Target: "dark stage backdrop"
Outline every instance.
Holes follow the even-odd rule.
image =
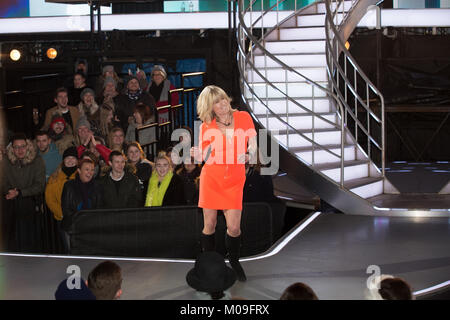
[[[350,51],[360,66],[372,81],[380,90],[384,96],[386,105],[387,161],[403,160],[410,161],[437,161],[450,159],[450,148],[446,147],[450,138],[450,73],[450,35],[440,35],[424,34],[424,30],[389,29],[387,36],[380,33],[380,40],[377,45],[377,31],[358,29],[350,38]],[[377,73],[377,61],[380,65]],[[377,49],[380,53],[377,58]]]
[[[203,227],[203,215],[200,208],[192,207],[145,208],[122,210],[106,210],[84,211],[78,213],[75,218],[71,238],[71,254],[84,255],[168,258],[187,258],[194,259],[200,251],[200,237]],[[249,256],[264,252],[274,243],[274,234],[280,234],[282,226],[276,220],[280,212],[275,212],[273,217],[270,205],[265,203],[246,203],[243,208],[241,224],[242,238],[241,256]],[[224,244],[226,225],[223,215],[219,214],[216,232],[216,244],[218,251],[224,253]]]

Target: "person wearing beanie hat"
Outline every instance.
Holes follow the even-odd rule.
[[[63,156],[63,160],[67,157],[71,157],[78,158],[78,156],[77,151],[75,146],[72,146],[68,148],[64,151]]]
[[[68,253],[68,246],[63,232],[61,226],[61,221],[63,217],[61,199],[64,185],[67,181],[75,179],[77,170],[78,160],[77,151],[75,146],[71,146],[64,151],[63,156],[63,160],[60,166],[49,178],[45,191],[45,199],[48,207],[52,213],[55,220],[57,220],[57,229],[63,249],[63,253]]]
[[[100,135],[100,110],[99,106],[95,100],[95,92],[90,88],[86,88],[80,93],[81,101],[78,106],[81,116],[80,120],[88,120],[90,129],[95,135]]]
[[[152,70],[151,76],[151,80],[150,84],[147,88],[146,91],[150,93],[154,98],[156,102],[156,107],[168,105],[179,105],[179,96],[177,92],[171,93],[170,94],[170,90],[176,89],[167,78],[167,74],[163,66],[159,65],[155,65]],[[168,111],[166,108],[158,113],[159,122],[162,123],[169,121]]]
[[[67,125],[62,115],[56,113],[52,118],[52,119],[48,133],[49,133],[49,136],[55,144],[60,154],[62,155],[64,151],[70,146],[74,145],[74,139],[73,135],[68,133],[66,129]]]
[[[86,117],[87,116],[83,116],[83,118],[82,116],[78,122],[76,129],[78,131],[81,127],[85,127],[89,130],[91,130],[91,127],[89,122]]]
[[[135,108],[136,104],[142,103],[150,107],[152,115],[156,113],[155,101],[151,95],[141,89],[138,77],[132,75],[127,82],[127,88],[125,92],[117,97],[117,101],[115,108],[117,116],[120,122],[120,125],[125,132],[127,132],[128,126],[134,119],[133,115]]]
[[[114,69],[114,66],[110,65],[107,65],[102,68],[102,73],[97,79],[95,87],[95,93],[97,98],[99,99],[103,96],[103,92],[105,88],[106,84],[105,83],[106,79],[110,78],[114,79],[115,83],[115,86],[118,92],[121,92],[123,88],[123,81],[118,75]],[[100,99],[99,102],[103,102]]]
[[[52,118],[50,126],[50,128],[58,134],[64,131],[66,127],[66,123],[62,115],[58,114],[55,114]],[[61,124],[61,126],[56,125],[58,124]]]
[[[106,77],[113,77],[114,75],[115,69],[114,71],[114,66],[112,65],[107,65],[105,66],[104,66],[102,70],[102,74]]]
[[[87,87],[83,89],[80,94],[80,97],[83,101],[83,97],[87,94],[90,93],[94,98],[95,94],[95,93],[93,89]]]
[[[110,85],[114,86],[114,90],[115,89],[117,85],[117,81],[112,77],[106,77],[104,81],[103,88],[104,89],[106,89],[109,84],[112,84]]]
[[[92,292],[87,286],[85,281],[81,277],[79,280],[79,289],[72,282],[71,284],[69,279],[65,279],[59,284],[55,293],[55,300],[96,300],[95,296]],[[69,285],[70,282],[70,287]]]

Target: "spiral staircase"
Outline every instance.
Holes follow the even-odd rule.
[[[403,195],[390,183],[385,174],[384,100],[382,95],[360,68],[345,46],[346,41],[369,7],[376,4],[379,0],[354,0],[350,1],[334,0],[317,1],[301,8],[297,8],[297,0],[291,16],[279,21],[279,10],[287,1],[241,0],[239,4],[238,53],[238,65],[240,70],[242,98],[260,128],[265,128],[280,147],[280,168],[301,185],[344,213],[349,214],[404,216],[450,216],[450,210],[442,208],[442,199],[426,201],[419,197]]]

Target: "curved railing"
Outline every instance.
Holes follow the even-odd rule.
[[[347,49],[346,44],[341,38],[338,31],[338,25],[345,21],[346,15],[344,8],[345,3],[344,0],[325,0],[326,8],[325,30],[326,36],[326,53],[329,77],[331,89],[344,107],[345,113],[340,115],[344,121],[345,125],[351,132],[355,140],[364,150],[367,154],[368,158],[380,167],[382,176],[385,177],[385,138],[384,99],[382,94],[364,73]],[[358,1],[358,0],[351,0],[352,9]],[[375,108],[378,107],[378,116],[375,109]],[[378,149],[378,156],[374,154]]]
[[[340,186],[344,186],[344,156],[345,137],[344,122],[342,118],[339,125],[331,121],[314,111],[314,105],[317,98],[324,98],[319,94],[321,93],[335,101],[335,105],[339,110],[341,115],[345,114],[343,107],[338,97],[330,90],[315,82],[291,67],[287,65],[265,49],[261,43],[264,43],[265,35],[276,29],[291,18],[314,4],[298,9],[297,8],[297,1],[295,1],[295,9],[293,13],[284,19],[280,21],[279,16],[280,14],[279,5],[286,1],[280,0],[275,4],[264,10],[264,0],[260,0],[261,6],[260,11],[256,11],[259,15],[253,23],[254,6],[256,0],[244,1],[246,0],[239,0],[238,56],[238,65],[241,74],[243,98],[253,111],[256,98],[265,108],[266,112],[265,123],[258,119],[256,120],[270,132],[269,119],[269,115],[276,118],[284,124],[286,129],[286,142],[285,146],[288,151],[291,148],[289,138],[289,132],[296,133],[311,144],[312,148],[312,161],[311,166],[315,166],[314,155],[315,151],[319,150],[323,150],[336,157],[340,160],[340,169],[341,173]],[[320,144],[315,141],[315,117],[327,123],[340,130],[341,143],[340,154],[334,152],[325,146]],[[312,106],[311,110],[289,96],[288,87],[288,75],[302,78],[311,87],[311,96]],[[289,124],[289,101],[307,114],[311,115],[312,127],[312,133],[310,138]],[[275,114],[268,106],[268,92],[270,86],[286,100],[286,120],[282,119],[279,114]],[[279,67],[285,70],[285,82],[283,90],[273,84],[267,77],[267,60],[268,58],[275,62]],[[259,97],[255,90],[255,84],[249,82],[248,75],[252,70],[262,79],[265,86],[265,97]],[[259,50],[264,57],[265,65],[263,75],[253,63],[255,50]],[[271,18],[273,21],[273,14],[276,15],[275,23],[269,27],[269,32],[265,30],[264,18]],[[246,93],[247,89],[253,99],[252,103],[248,102]],[[250,27],[246,23],[246,17],[250,18]],[[298,158],[305,163],[305,161],[294,154]],[[249,4],[245,8],[245,3]],[[257,27],[259,23],[262,27]],[[266,4],[270,2],[267,0]]]

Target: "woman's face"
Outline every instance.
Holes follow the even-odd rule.
[[[78,74],[74,76],[74,87],[76,88],[80,88],[84,86],[85,80],[81,75]]]
[[[104,92],[104,96],[113,95],[115,92],[116,94],[116,88],[114,84],[110,82],[109,82],[105,85]]]
[[[168,161],[165,159],[158,159],[155,165],[157,173],[160,178],[162,178],[168,173],[170,169],[170,165]]]
[[[158,85],[162,83],[164,81],[164,77],[162,73],[159,71],[155,71],[154,73],[153,71],[152,78],[153,82],[154,82]]]
[[[70,168],[75,167],[78,163],[78,159],[76,157],[72,156],[68,156],[64,158],[64,166]]]
[[[85,105],[90,106],[93,104],[94,100],[94,96],[89,92],[84,95],[82,100]]]
[[[110,77],[114,77],[114,72],[112,71],[106,71],[104,74],[104,76],[105,78]]]
[[[231,107],[230,104],[227,99],[224,98],[220,100],[217,103],[213,104],[213,110],[216,115],[221,116],[226,116],[229,112]]]
[[[117,146],[122,145],[124,141],[124,135],[122,131],[117,131],[112,134],[112,143]]]
[[[78,173],[81,181],[84,183],[91,181],[91,180],[94,175],[95,170],[95,166],[93,164],[89,163],[84,163],[81,168],[78,169]]]
[[[140,150],[134,146],[130,146],[127,153],[127,156],[131,163],[136,163],[140,160],[141,154]]]

